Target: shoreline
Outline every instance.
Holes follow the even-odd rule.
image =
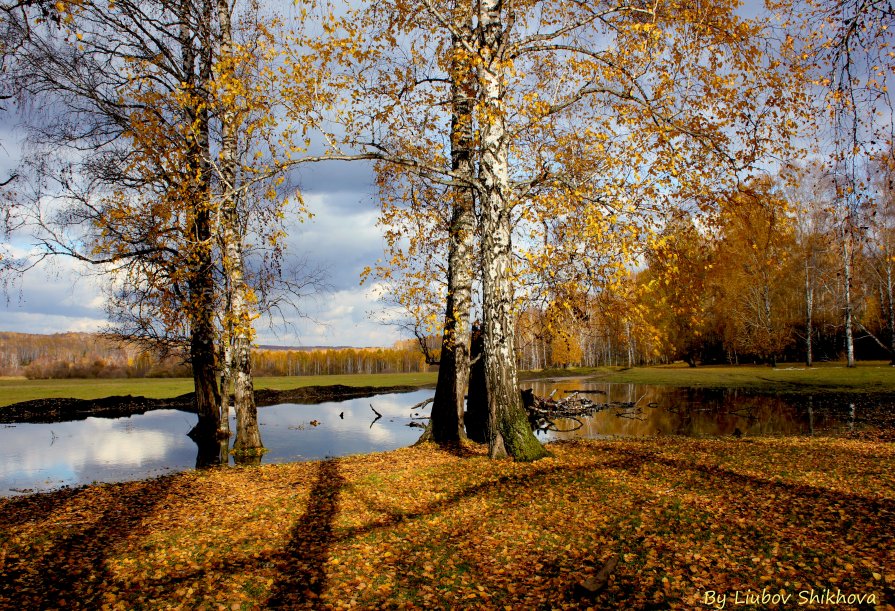
[[[29,400],[0,407],[0,424],[35,423],[51,423],[80,420],[90,417],[116,418],[142,414],[150,411],[162,409],[174,409],[190,413],[196,413],[192,392],[169,399],[157,399],[129,395],[108,397],[97,399],[55,398]],[[426,386],[399,385],[393,386],[350,386],[336,384],[299,387],[288,390],[259,389],[255,391],[256,404],[259,408],[284,403],[315,404],[327,402],[370,397],[383,394],[412,392]]]

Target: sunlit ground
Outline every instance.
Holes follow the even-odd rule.
[[[895,600],[895,446],[867,438],[798,438],[699,440],[679,438],[577,442],[551,446],[553,457],[530,464],[488,460],[479,448],[457,452],[430,446],[328,461],[183,473],[157,480],[102,486],[0,501],[0,538],[3,562],[0,577],[0,606],[18,608],[54,606],[142,608],[393,607],[438,608],[711,608],[707,601],[722,594],[742,600],[764,593],[788,597],[792,607],[803,597],[839,592],[890,610]],[[592,599],[575,595],[575,584],[592,575],[614,554],[621,559],[605,590]]]

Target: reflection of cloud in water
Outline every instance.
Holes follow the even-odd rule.
[[[394,443],[395,439],[395,435],[380,421],[372,425],[372,427],[368,429],[367,434],[370,441],[374,443]]]
[[[195,445],[184,435],[191,425],[189,415],[172,410],[160,410],[150,414],[118,419],[89,418],[85,420],[50,424],[20,424],[12,428],[0,429],[0,480],[3,484],[0,494],[6,493],[8,487],[41,487],[41,482],[57,485],[61,483],[78,484],[96,480],[119,479],[122,474],[145,476],[151,471],[173,466],[191,466],[195,459]],[[184,465],[184,456],[189,457]]]
[[[259,414],[264,442],[270,451],[265,457],[265,462],[311,459],[394,449],[412,444],[420,437],[421,429],[408,427],[411,413],[410,407],[433,394],[433,390],[423,390],[410,393],[381,395],[373,397],[310,405],[284,404],[261,408]],[[383,416],[377,420],[370,404]],[[312,420],[319,421],[319,426],[310,426]]]
[[[89,418],[83,421],[47,424],[22,424],[0,428],[0,495],[7,495],[9,488],[43,489],[60,485],[143,478],[165,471],[187,470],[195,465],[196,447],[186,434],[195,422],[197,416],[174,410],[158,410],[130,418],[114,419]],[[595,401],[637,401],[641,410],[636,419],[620,418],[614,408],[583,420],[583,428],[571,433],[543,433],[538,436],[544,441],[560,438],[670,434],[700,436],[731,435],[738,428],[746,435],[774,433],[803,433],[841,426],[843,416],[814,409],[810,426],[803,399],[791,404],[778,397],[752,396],[747,393],[602,384],[581,380],[565,380],[558,383],[535,381],[522,386],[532,386],[537,394],[547,396],[555,386],[561,398],[569,391],[602,391],[583,395]],[[409,393],[391,394],[316,405],[283,404],[259,409],[262,438],[269,451],[262,462],[282,462],[390,450],[417,442],[423,429],[408,427],[412,413],[429,414],[430,406],[412,411],[411,407],[434,394],[432,388]],[[577,423],[569,421],[557,423],[572,429]],[[376,422],[371,403],[383,417]]]

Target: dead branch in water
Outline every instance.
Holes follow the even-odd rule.
[[[583,428],[583,423],[581,418],[588,417],[600,411],[611,409],[623,410],[618,415],[624,417],[631,417],[631,412],[639,416],[637,404],[641,400],[630,402],[596,402],[578,395],[580,391],[573,392],[567,396],[557,400],[552,399],[553,393],[546,398],[535,395],[531,389],[522,390],[523,405],[528,413],[530,422],[539,429],[561,432],[569,432]],[[574,421],[578,425],[570,429],[560,429],[554,421],[559,418]]]
[[[433,396],[422,401],[410,407],[411,410],[421,409],[424,407],[428,404],[434,402],[434,396]]]
[[[370,428],[372,429],[373,424],[375,424],[378,420],[382,418],[382,414],[377,411],[373,406],[374,405],[370,404],[371,409],[374,413],[376,416],[372,422],[371,421]]]

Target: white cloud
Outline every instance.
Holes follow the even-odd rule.
[[[303,318],[294,312],[284,311],[283,315],[289,324],[271,329],[259,320],[257,342],[261,344],[292,345],[324,345],[389,346],[402,337],[397,327],[380,324],[397,317],[378,300],[384,288],[377,284],[360,285],[361,271],[382,257],[384,243],[380,228],[376,225],[378,211],[373,201],[372,175],[369,167],[362,164],[327,164],[307,169],[299,180],[305,188],[304,198],[315,217],[303,223],[295,222],[288,228],[288,249],[298,257],[307,259],[310,266],[321,268],[332,292],[314,297],[300,305],[309,318]],[[104,278],[83,275],[88,270],[70,259],[59,258],[39,266],[27,274],[11,292],[6,303],[0,306],[0,330],[40,333],[97,330],[106,322],[101,288]],[[13,243],[8,246],[19,256],[26,254],[26,245]]]
[[[48,334],[64,332],[94,332],[99,330],[106,322],[105,318],[88,318],[26,312],[2,311],[3,321],[0,330],[28,333]]]
[[[381,324],[378,320],[383,312],[387,312],[385,305],[377,301],[373,290],[366,287],[357,287],[352,289],[336,291],[322,299],[312,308],[308,310],[309,319],[293,321],[296,331],[282,331],[259,329],[258,343],[265,344],[314,346],[319,345],[390,346],[401,336],[395,327]],[[378,315],[376,320],[369,315],[374,312]]]
[[[0,330],[39,333],[48,333],[68,331],[95,331],[105,322],[104,299],[100,291],[101,279],[92,275],[86,275],[84,267],[70,259],[59,258],[42,262],[16,282],[0,307]],[[19,247],[11,246],[14,255],[21,256],[24,251]]]

